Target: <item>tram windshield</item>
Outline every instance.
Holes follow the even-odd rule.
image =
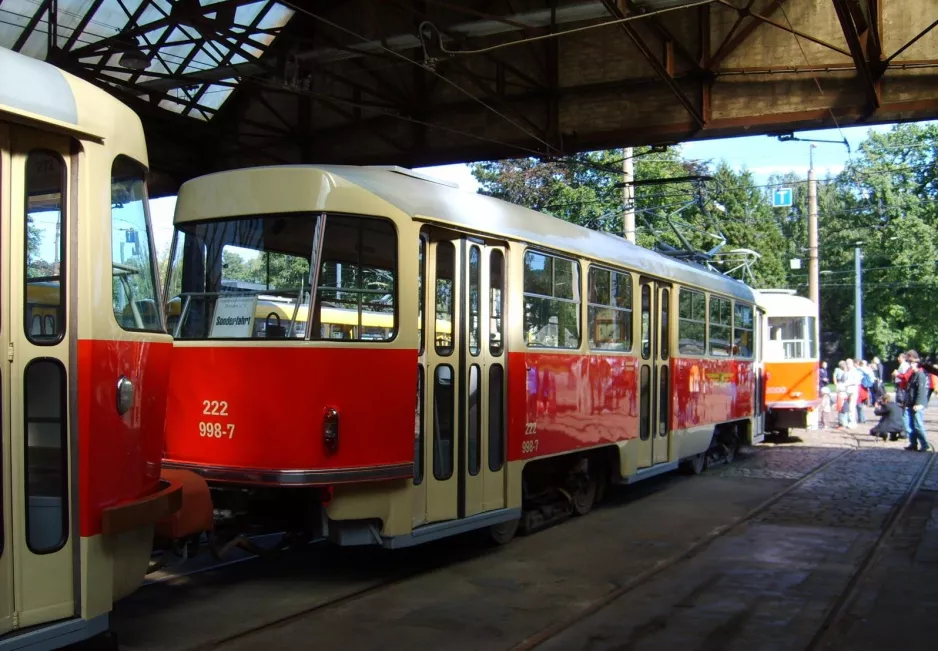
[[[363,341],[388,341],[396,333],[396,233],[390,222],[373,218],[304,214],[263,216],[178,224],[175,232],[166,293],[167,320],[171,334],[180,339],[333,339]],[[326,220],[321,244],[316,241],[320,218]],[[318,279],[311,273],[314,258],[319,260]],[[311,282],[317,282],[316,292],[311,291]]]
[[[767,359],[776,360],[800,360],[817,359],[816,317],[768,317],[769,333],[769,340],[766,349]]]

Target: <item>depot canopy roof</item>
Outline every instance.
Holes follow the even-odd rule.
[[[3,0],[0,4],[0,45],[38,59],[45,59],[72,68],[82,76],[131,92],[170,111],[203,120],[210,120],[241,80],[234,72],[236,66],[258,60],[293,15],[293,11],[271,0],[48,0]],[[184,78],[187,84],[165,88],[160,82]]]

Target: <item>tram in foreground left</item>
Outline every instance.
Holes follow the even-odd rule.
[[[684,466],[692,473],[733,458],[739,445],[760,440],[755,396],[754,345],[758,332],[753,291],[743,283],[603,234],[398,168],[296,166],[246,169],[213,174],[184,183],[178,197],[166,299],[176,316],[168,400],[165,467],[197,472],[209,481],[218,515],[278,518],[278,526],[325,535],[338,544],[402,547],[473,529],[486,529],[499,543],[559,518],[588,512],[608,482],[633,482]]]
[[[2,445],[0,449],[0,650],[53,649],[105,632],[113,602],[140,585],[149,566],[155,523],[180,508],[182,485],[161,478],[163,419],[171,341],[163,328],[145,185],[147,158],[141,122],[132,111],[105,92],[54,67],[0,48],[0,287],[0,348],[5,352],[0,371]]]

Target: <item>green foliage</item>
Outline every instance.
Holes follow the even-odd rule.
[[[818,182],[820,262],[821,276],[821,330],[840,355],[853,352],[854,284],[854,245],[862,241],[864,276],[864,335],[866,356],[892,357],[900,349],[914,347],[927,354],[938,350],[938,174],[935,164],[938,147],[938,125],[898,125],[886,133],[871,133],[841,174]],[[723,162],[714,164],[686,161],[674,147],[663,155],[636,148],[634,166],[636,180],[673,178],[703,173],[714,178],[702,185],[707,194],[698,196],[698,187],[688,182],[637,186],[635,202],[639,245],[652,248],[657,243],[680,244],[670,224],[677,224],[690,243],[700,250],[709,250],[719,242],[709,234],[720,230],[728,240],[722,251],[748,248],[761,254],[753,269],[756,287],[790,287],[807,294],[807,185],[804,178],[792,173],[770,177],[768,184],[758,184],[749,170],[736,171]],[[622,234],[623,193],[616,185],[621,182],[622,152],[614,150],[578,154],[562,161],[531,158],[479,163],[471,166],[483,192],[597,230]],[[792,208],[771,208],[771,189],[780,186],[794,188]],[[717,224],[710,221],[699,206],[698,197],[705,199]],[[791,258],[803,259],[802,270],[789,270]],[[714,211],[712,201],[720,203],[726,211]]]
[[[275,253],[263,253],[250,260],[246,260],[235,251],[225,250],[222,257],[223,273],[223,278],[227,280],[237,280],[264,285],[271,289],[285,289],[298,290],[304,283],[308,288],[309,278],[309,262],[305,258]]]

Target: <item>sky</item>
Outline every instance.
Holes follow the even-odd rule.
[[[746,137],[689,142],[680,146],[684,158],[715,162],[723,160],[735,169],[747,168],[753,173],[758,183],[765,183],[771,175],[792,171],[803,176],[808,172],[810,142],[782,142],[773,136],[750,136]],[[819,178],[837,174],[841,171],[870,131],[885,132],[893,125],[877,125],[870,127],[854,127],[795,133],[795,137],[835,141],[818,143],[814,151],[814,164]],[[172,215],[175,204],[175,196],[151,200],[151,214],[158,252],[168,250],[172,235]],[[456,164],[418,169],[422,172],[458,183],[462,191],[475,192],[479,187],[466,164]],[[842,142],[844,137],[850,143],[850,153]]]

